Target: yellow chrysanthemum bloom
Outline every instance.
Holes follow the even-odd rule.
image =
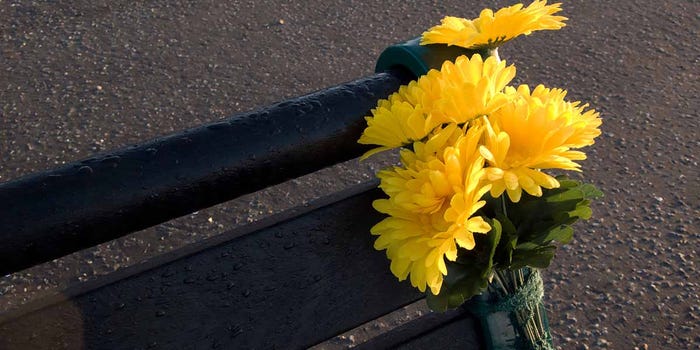
[[[584,152],[572,150],[594,143],[593,139],[600,134],[599,126],[602,122],[594,110],[584,111],[585,106],[579,106],[579,102],[568,102],[564,100],[566,91],[558,89],[548,89],[540,85],[532,93],[527,85],[520,85],[517,90],[510,88],[506,92],[517,97],[483,120],[486,129],[480,151],[488,163],[485,173],[485,181],[492,185],[490,194],[494,197],[500,196],[505,190],[513,202],[519,202],[523,190],[534,196],[542,196],[542,188],[555,188],[560,185],[555,178],[540,171],[544,169],[579,170],[580,165],[574,161],[586,159]]]
[[[445,149],[447,144],[453,144],[464,132],[455,123],[442,128],[438,128],[426,142],[415,142],[412,150],[404,149],[400,151],[402,165],[380,171],[377,175],[381,181],[380,187],[401,208],[419,213],[434,213],[441,209],[445,201],[449,202],[450,197],[454,194],[456,187],[463,187],[464,177],[454,169],[450,174],[441,153]]]
[[[488,57],[485,61],[477,53],[470,58],[463,56],[458,57],[454,63],[446,60],[441,69],[441,76],[442,86],[439,101],[435,103],[436,117],[446,122],[452,122],[461,124],[481,116],[490,114],[508,102],[510,96],[503,93],[504,87],[515,77],[516,69],[513,65],[507,66],[505,61],[501,61],[494,57]]]
[[[482,115],[487,115],[506,103],[508,99],[503,90],[515,75],[515,67],[493,57],[483,60],[479,54],[470,57],[460,56],[454,62],[446,61],[439,71],[432,70],[418,80],[401,87],[399,91],[389,96],[388,100],[380,100],[371,117],[365,117],[368,125],[358,142],[362,144],[380,145],[363,155],[363,159],[378,152],[406,145],[423,139],[439,125],[452,122],[462,124]]]
[[[439,77],[440,73],[433,69],[416,81],[412,81],[407,85],[401,86],[398,91],[390,95],[388,99],[380,100],[376,108],[372,109],[372,117],[365,117],[367,126],[357,143],[369,144],[382,146],[371,150],[363,155],[362,160],[376,153],[408,144],[422,139],[441,123],[433,118],[430,112],[433,104],[439,94],[440,86]]]
[[[552,106],[559,109],[552,113],[556,114],[569,116],[572,118],[570,122],[577,129],[566,142],[566,146],[573,148],[580,148],[594,144],[594,139],[601,134],[600,127],[602,122],[597,111],[593,110],[584,111],[588,104],[581,105],[580,101],[570,102],[563,101],[567,93],[565,90],[556,88],[552,89],[539,85],[531,92],[527,85],[522,85],[516,90],[512,87],[506,88],[506,93],[510,95],[516,93],[527,99],[529,104],[543,104],[547,101],[560,101]]]
[[[401,156],[405,166],[383,171],[378,174],[382,181],[381,187],[391,198],[374,201],[375,209],[390,216],[373,227],[371,233],[379,236],[374,247],[379,250],[386,249],[388,257],[391,261],[391,271],[402,281],[410,275],[411,284],[424,292],[428,286],[433,294],[438,294],[447,271],[444,259],[457,260],[457,246],[467,249],[473,249],[475,245],[473,232],[486,233],[491,227],[480,217],[472,217],[485,203],[479,199],[490,189],[481,183],[484,161],[477,148],[483,128],[477,127],[470,128],[465,131],[454,123],[442,129],[438,129],[426,142],[415,142],[413,151],[403,150]]]
[[[479,17],[473,20],[448,16],[441,20],[441,24],[431,28],[423,34],[421,44],[441,44],[454,45],[470,49],[493,49],[505,42],[521,35],[528,35],[537,30],[557,30],[566,25],[562,22],[568,18],[552,15],[562,10],[559,3],[547,5],[547,1],[536,0],[525,8],[522,3],[500,9],[495,13],[489,9],[482,10]]]

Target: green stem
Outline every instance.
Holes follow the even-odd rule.
[[[527,322],[533,325],[531,326],[537,331],[538,339],[544,339],[545,335],[544,333],[545,331],[543,323],[541,317],[539,307],[539,302],[534,307],[533,314],[533,318]],[[519,272],[519,276],[521,283],[525,284],[524,283],[525,278],[522,269]],[[532,274],[540,272],[533,269],[530,273]]]
[[[501,204],[503,215],[508,218],[505,199],[505,193],[501,195]]]
[[[522,310],[518,312],[519,323],[523,326],[523,329],[531,344],[536,338],[536,330],[530,326],[531,320],[527,314],[527,310]],[[509,269],[514,288],[514,293],[518,290],[523,287],[524,283],[523,279],[521,278],[522,274],[522,270],[510,270]]]
[[[500,287],[501,289],[499,291],[502,297],[506,296],[508,294],[508,290],[505,285],[498,272],[495,272],[494,275],[494,279]]]

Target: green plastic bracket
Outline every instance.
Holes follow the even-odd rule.
[[[378,73],[399,67],[406,69],[412,73],[416,78],[427,73],[431,69],[440,69],[444,61],[449,60],[453,60],[462,55],[470,56],[479,52],[483,58],[489,56],[490,52],[486,50],[471,50],[456,46],[451,46],[440,44],[420,45],[420,36],[408,41],[390,46],[383,51],[379,57],[374,71]]]

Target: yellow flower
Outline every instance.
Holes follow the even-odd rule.
[[[391,271],[402,281],[410,275],[411,284],[424,292],[428,286],[433,294],[438,294],[447,271],[444,258],[453,261],[457,259],[457,246],[471,250],[475,247],[474,232],[487,233],[491,228],[482,218],[473,216],[485,203],[481,198],[490,188],[481,183],[484,161],[478,150],[478,144],[484,127],[472,127],[465,130],[451,124],[446,127],[436,130],[426,142],[415,142],[413,151],[404,149],[401,154],[403,166],[383,171],[378,174],[382,181],[381,187],[391,198],[374,201],[374,206],[377,210],[390,216],[373,227],[371,233],[379,236],[374,247],[379,250],[386,249],[388,257],[391,261]]]
[[[505,191],[513,202],[518,202],[523,190],[534,196],[542,196],[542,188],[555,188],[560,185],[555,178],[540,171],[544,169],[579,170],[580,165],[574,161],[586,159],[585,153],[573,149],[593,144],[594,138],[600,134],[599,126],[602,122],[594,110],[584,111],[585,106],[579,106],[579,102],[568,102],[564,100],[567,91],[559,89],[548,89],[541,85],[531,92],[527,85],[522,85],[515,89],[510,87],[505,91],[516,98],[483,120],[486,129],[480,152],[489,164],[485,171],[485,182],[491,184],[491,196],[498,197]]]
[[[375,153],[409,144],[423,139],[438,126],[449,122],[463,124],[482,115],[486,115],[497,109],[508,101],[507,95],[502,92],[505,87],[515,76],[515,66],[506,66],[505,61],[499,61],[492,56],[484,60],[478,54],[469,58],[462,56],[458,57],[455,62],[446,61],[439,71],[432,70],[418,80],[401,87],[399,91],[389,96],[388,100],[380,100],[377,107],[372,110],[372,116],[365,118],[368,125],[358,142],[362,144],[371,144],[380,146],[364,154],[363,159]]]
[[[446,61],[440,69],[442,86],[439,100],[436,104],[436,117],[445,122],[464,123],[481,116],[490,114],[508,102],[508,96],[502,92],[506,86],[515,76],[516,70],[513,65],[506,67],[506,62],[493,57],[482,60],[481,55],[477,54],[469,58],[462,56],[458,57],[454,63]]]
[[[479,17],[473,20],[448,16],[443,19],[440,24],[431,28],[423,34],[421,44],[443,44],[460,46],[470,49],[494,49],[504,42],[521,35],[528,35],[537,30],[558,30],[566,25],[562,22],[568,18],[553,15],[561,10],[560,3],[546,5],[547,1],[536,0],[526,7],[522,4],[518,4],[498,10],[495,14],[489,9],[485,9],[481,12]]]
[[[400,154],[402,166],[396,166],[391,169],[382,170],[377,174],[381,181],[380,188],[400,207],[418,213],[434,213],[441,209],[443,205],[455,192],[455,187],[462,187],[464,182],[462,174],[458,173],[458,169],[448,168],[441,154],[448,144],[453,144],[464,132],[453,123],[444,128],[438,128],[426,142],[414,142],[413,150],[403,149]]]
[[[382,146],[371,150],[363,155],[362,160],[376,153],[405,145],[424,138],[436,127],[441,123],[433,118],[430,112],[433,104],[439,94],[440,87],[439,72],[435,70],[431,70],[425,75],[407,85],[401,86],[398,91],[390,95],[388,99],[379,100],[377,107],[372,110],[372,117],[364,117],[368,125],[357,142],[361,144],[370,144]]]

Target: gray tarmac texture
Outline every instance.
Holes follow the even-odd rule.
[[[332,1],[279,2],[267,1],[43,1],[0,1],[0,182],[86,157],[92,153],[120,147],[371,74],[377,55],[389,44],[414,37],[446,15],[475,17],[483,7],[498,8],[512,3],[503,1],[428,1],[424,2]],[[588,152],[581,177],[598,185],[607,196],[593,205],[594,219],[577,226],[575,241],[559,250],[551,267],[545,273],[546,301],[555,342],[562,349],[611,348],[700,349],[700,322],[698,256],[700,201],[698,119],[698,79],[700,4],[695,1],[580,1],[563,2],[568,27],[556,32],[540,32],[507,43],[500,51],[502,58],[518,67],[517,83],[567,88],[571,99],[590,103],[604,117],[603,134]],[[350,162],[117,240],[0,279],[0,311],[78,283],[141,261],[149,256],[206,238],[269,213],[303,203],[318,194],[368,179],[378,167],[393,160],[387,157],[367,163]]]

